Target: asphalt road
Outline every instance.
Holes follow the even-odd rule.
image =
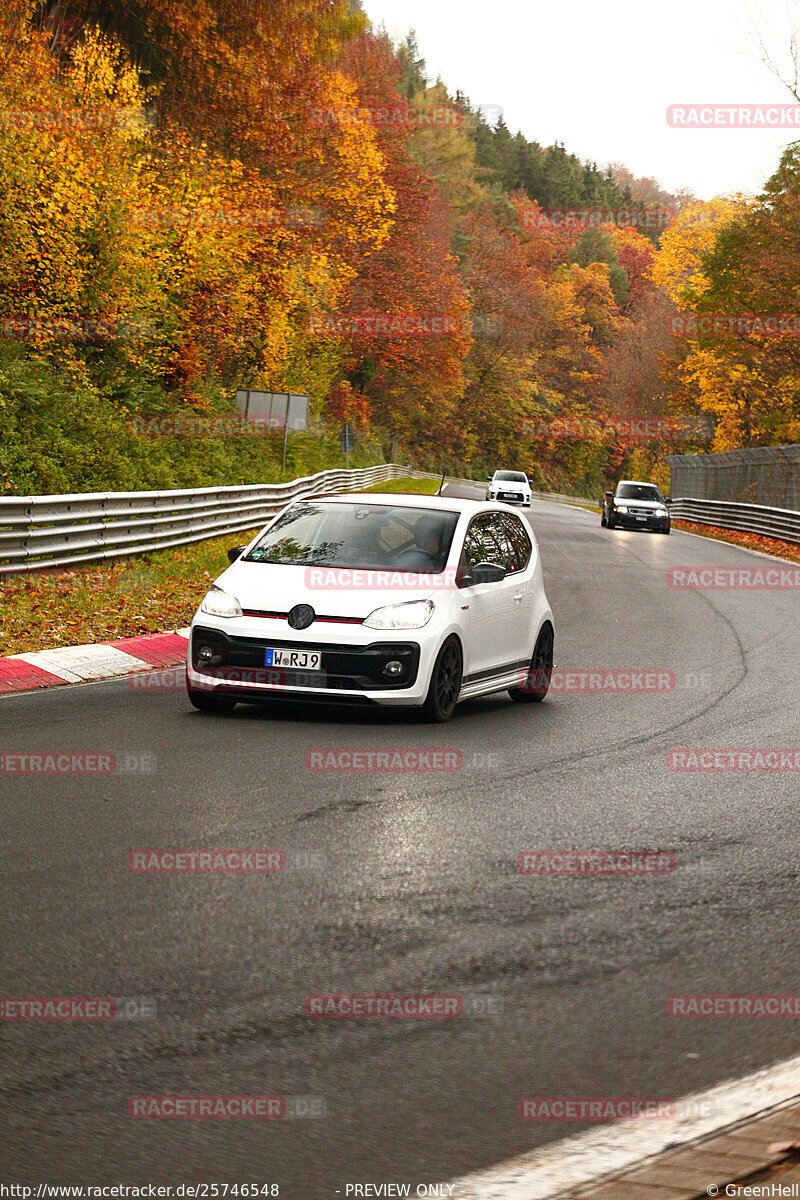
[[[800,597],[796,592],[692,591],[667,587],[666,570],[675,564],[759,565],[765,560],[708,539],[601,530],[597,514],[537,501],[531,511],[557,625],[556,662],[560,667],[657,668],[675,672],[676,687],[668,694],[554,694],[541,706],[513,705],[504,695],[462,705],[448,726],[426,726],[405,715],[246,708],[222,719],[195,713],[179,690],[143,691],[123,680],[9,697],[0,701],[1,750],[149,754],[153,772],[100,778],[20,776],[2,779],[2,996],[145,996],[157,1000],[156,1018],[106,1023],[9,1023],[0,1025],[3,1181],[28,1183],[275,1182],[290,1200],[322,1200],[365,1180],[432,1184],[582,1129],[576,1124],[521,1123],[515,1109],[521,1096],[634,1096],[675,1098],[798,1052],[798,1024],[789,1020],[679,1020],[666,1015],[666,997],[672,993],[796,992],[800,912],[797,773],[679,774],[666,767],[670,748],[800,746]],[[292,1120],[132,1120],[125,1111],[130,1095],[274,1094],[324,1098],[327,1116]],[[441,1020],[321,1019],[304,1015],[305,996],[321,993],[453,993],[502,1000],[502,1015]],[[516,871],[521,850],[652,849],[675,853],[677,870],[659,878],[529,878]],[[131,875],[127,853],[142,848],[282,848],[293,865],[280,875]],[[464,767],[450,773],[318,773],[304,769],[306,750],[336,746],[441,748],[462,750]]]

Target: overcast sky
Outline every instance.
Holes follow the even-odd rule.
[[[684,0],[682,4],[658,3],[650,0],[397,0],[363,0],[372,23],[401,38],[413,27],[431,78],[440,75],[450,91],[463,90],[475,105],[501,106],[508,127],[544,144],[561,141],[582,159],[624,162],[636,175],[653,176],[671,191],[687,186],[702,199],[734,191],[756,192],[776,167],[781,149],[792,135],[771,130],[674,129],[667,126],[666,109],[673,104],[793,103],[791,96],[758,60],[756,27],[785,58],[790,26],[786,0],[762,0],[760,11],[748,0]]]

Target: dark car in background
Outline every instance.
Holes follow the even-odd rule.
[[[639,481],[620,480],[615,491],[607,491],[601,503],[601,525],[608,528],[644,529],[669,535],[671,526],[669,510],[667,504],[658,487],[651,483]]]

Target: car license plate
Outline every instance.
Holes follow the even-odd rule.
[[[638,521],[646,521],[648,517],[642,516],[637,516],[636,519]]]
[[[265,666],[270,667],[277,667],[316,670],[321,668],[322,651],[309,650],[305,651],[269,648],[265,649]]]

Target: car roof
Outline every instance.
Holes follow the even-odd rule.
[[[637,486],[645,486],[657,488],[659,486],[651,481],[641,481],[635,480],[623,479],[618,481],[618,487],[624,484],[631,484]]]
[[[374,493],[355,492],[351,493],[322,493],[297,498],[297,502],[316,499],[332,503],[350,503],[357,501],[367,504],[375,504],[396,507],[408,507],[423,508],[433,511],[457,512],[470,514],[487,510],[490,506],[484,499],[475,499],[401,493]],[[496,508],[503,511],[516,511],[509,506],[499,503],[491,502],[491,509]]]

